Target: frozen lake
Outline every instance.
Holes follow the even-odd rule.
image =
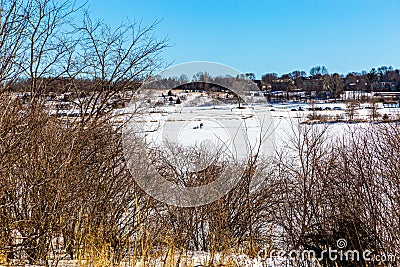
[[[197,107],[173,106],[151,111],[135,117],[132,123],[132,127],[135,127],[135,132],[139,132],[146,139],[150,146],[158,146],[162,145],[166,142],[178,143],[187,147],[206,146],[210,149],[218,149],[224,151],[229,157],[238,158],[243,158],[251,151],[258,150],[259,146],[263,146],[263,152],[268,146],[272,146],[270,137],[273,127],[270,112],[259,113],[253,108],[240,109],[233,105],[224,105],[226,106],[204,107]]]
[[[179,105],[170,105],[156,108],[151,108],[134,117],[130,124],[135,128],[135,132],[140,133],[146,140],[150,146],[161,146],[167,142],[178,143],[188,147],[205,146],[211,149],[217,148],[231,157],[238,158],[243,158],[250,152],[254,152],[259,149],[267,156],[278,148],[284,146],[296,132],[300,122],[307,120],[307,116],[315,112],[308,109],[312,108],[319,108],[316,114],[328,116],[346,117],[346,105],[342,103],[333,103],[301,104],[259,104],[247,105],[244,109],[239,109],[237,105],[201,105],[197,106]],[[351,130],[355,127],[363,127],[371,123],[359,123],[355,124],[341,123],[332,123],[311,126],[302,124],[302,127],[328,127],[328,136],[334,137]],[[368,118],[371,111],[364,106],[360,106],[355,109],[355,118],[364,119]],[[382,115],[399,116],[400,108],[386,108],[378,107],[377,112]]]

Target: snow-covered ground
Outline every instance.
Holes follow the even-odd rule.
[[[272,146],[279,147],[290,138],[300,123],[309,120],[310,115],[320,115],[326,118],[345,120],[349,118],[349,107],[343,102],[332,103],[320,102],[311,104],[307,103],[293,103],[271,104],[264,102],[263,98],[257,99],[256,103],[246,104],[244,108],[239,109],[237,104],[224,104],[201,93],[183,93],[173,96],[174,102],[153,95],[152,101],[164,101],[165,104],[156,108],[151,108],[132,119],[129,124],[135,128],[135,132],[141,132],[150,145],[158,146],[167,141],[179,143],[186,146],[194,146],[205,145],[222,149],[230,156],[242,158],[248,154],[250,150],[254,151],[259,148],[260,140],[262,140],[264,153],[270,154]],[[366,120],[371,120],[372,110],[369,104],[361,104],[353,107],[354,112],[353,119],[362,121],[355,126],[345,122],[323,124],[333,136],[351,130],[351,128],[371,124]],[[386,108],[381,104],[377,104],[375,117],[381,117],[385,114],[390,118],[400,118],[400,108]],[[174,104],[177,97],[184,99],[181,104]],[[308,124],[303,127],[313,127]]]

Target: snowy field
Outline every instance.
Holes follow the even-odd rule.
[[[176,95],[186,100],[179,104],[168,102],[163,106],[148,109],[130,121],[130,127],[135,128],[135,132],[141,133],[151,146],[159,146],[168,142],[172,142],[192,147],[201,146],[206,146],[223,150],[226,155],[237,158],[243,158],[251,151],[256,151],[262,142],[261,151],[268,155],[272,152],[286,143],[296,131],[301,122],[309,121],[309,116],[313,114],[343,120],[348,120],[348,108],[344,102],[330,103],[321,102],[312,104],[300,103],[271,104],[264,102],[264,98],[252,99],[247,99],[247,103],[252,102],[239,109],[237,104],[223,104],[199,93],[195,94]],[[366,121],[371,119],[372,110],[367,103],[355,106],[353,119],[363,121],[359,123],[350,123],[342,122],[321,124],[315,127],[328,127],[328,136],[334,137],[352,130],[356,127],[364,127],[372,124]],[[376,118],[386,115],[390,118],[400,118],[400,108],[386,108],[381,104],[376,104]],[[129,108],[119,112],[131,112]],[[314,127],[311,125],[301,124],[304,127]]]

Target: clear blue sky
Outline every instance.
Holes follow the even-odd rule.
[[[229,65],[243,72],[254,72],[258,77],[267,72],[287,73],[297,69],[308,71],[314,65],[325,65],[330,73],[337,72],[345,74],[351,71],[369,70],[373,67],[384,65],[400,68],[400,0],[273,0],[241,0],[204,0],[200,1],[154,0],[87,0],[93,17],[103,19],[112,25],[116,25],[124,20],[142,20],[146,24],[150,24],[156,20],[162,20],[154,33],[161,37],[168,36],[171,46],[162,55],[165,60],[176,64],[191,61],[213,61]]]

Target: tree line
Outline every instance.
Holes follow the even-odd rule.
[[[311,68],[308,74],[304,71],[300,70],[296,70],[286,74],[280,75],[273,73],[267,73],[261,76],[261,80],[259,82],[259,87],[266,90],[277,90],[290,91],[295,89],[299,89],[308,92],[314,91],[318,94],[320,94],[328,92],[331,98],[336,98],[344,91],[363,91],[367,92],[384,91],[400,91],[400,73],[399,69],[393,69],[393,67],[382,66],[377,68],[372,68],[369,72],[365,71],[357,72],[351,72],[346,75],[335,73],[330,74],[325,66],[316,66]],[[255,79],[255,75],[252,73],[247,73],[246,75]]]

